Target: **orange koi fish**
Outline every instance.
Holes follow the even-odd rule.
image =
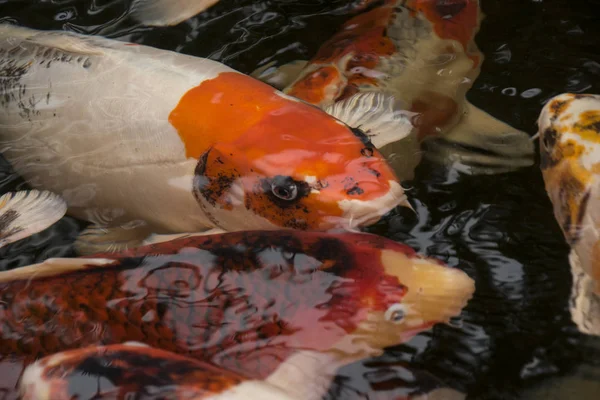
[[[361,129],[386,133],[399,125],[366,121],[360,129],[348,126],[319,109],[280,92],[270,86],[214,61],[119,41],[64,32],[43,32],[4,24],[0,28],[0,74],[4,77],[0,90],[0,152],[32,187],[51,191],[66,199],[69,214],[94,224],[76,242],[82,255],[109,249],[116,250],[147,243],[151,235],[206,231],[215,227],[224,231],[286,228],[306,230],[350,229],[370,224],[398,205],[410,206],[394,172]]]
[[[600,335],[600,147],[600,96],[588,94],[567,94],[556,96],[548,101],[542,110],[538,121],[541,162],[541,168],[546,190],[553,205],[554,214],[571,249],[569,258],[573,276],[573,285],[570,304],[573,320],[584,333]]]
[[[449,162],[469,173],[497,173],[533,165],[533,146],[528,135],[509,126],[470,104],[464,97],[479,74],[483,58],[474,41],[482,16],[477,0],[364,0],[359,7],[360,13],[346,22],[337,34],[325,42],[310,61],[296,61],[278,68],[271,63],[256,70],[252,75],[281,89],[285,93],[320,107],[346,122],[355,121],[381,108],[387,109],[390,120],[409,119],[412,123],[411,128],[396,131],[395,135],[380,136],[372,142],[389,158],[401,179],[412,179],[414,167],[421,161],[421,145],[427,144],[426,156],[439,161]]]
[[[360,233],[324,233],[293,230],[239,232],[191,237],[140,247],[122,252],[99,254],[85,258],[51,259],[39,264],[0,273],[0,372],[4,377],[0,389],[9,394],[14,393],[21,368],[42,357],[51,356],[30,368],[21,381],[23,390],[41,398],[64,399],[62,389],[88,391],[91,386],[71,384],[86,375],[96,382],[109,375],[114,386],[100,389],[122,393],[132,390],[142,393],[152,389],[146,380],[133,378],[154,375],[157,367],[170,360],[185,363],[195,369],[191,376],[160,374],[163,380],[149,382],[156,389],[179,391],[184,384],[201,394],[208,389],[214,396],[235,386],[250,399],[251,388],[273,386],[295,398],[306,400],[322,398],[338,368],[356,360],[381,354],[384,348],[405,342],[418,333],[458,315],[474,293],[474,281],[463,272],[417,254],[409,247],[376,235]],[[122,370],[130,358],[112,363],[103,349],[83,349],[88,346],[117,345],[131,341],[140,342],[151,347],[135,350],[148,361]],[[231,372],[218,384],[211,385],[214,370],[202,363],[210,363]],[[99,357],[99,363],[113,368],[95,368],[92,359],[78,367],[70,361]],[[82,392],[70,392],[69,398],[90,397]],[[49,365],[57,374],[42,371]]]

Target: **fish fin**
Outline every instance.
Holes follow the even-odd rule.
[[[160,243],[178,239],[198,236],[202,236],[218,234],[226,233],[226,231],[222,229],[218,228],[214,228],[201,232],[190,233],[168,234],[153,234],[148,237],[143,241],[142,245],[148,245]]]
[[[572,249],[569,255],[569,260],[573,281],[569,304],[570,313],[573,321],[581,332],[590,335],[600,335],[600,295],[597,290],[597,283],[584,271],[577,253]]]
[[[62,218],[66,214],[67,208],[66,202],[59,196],[49,191],[27,190],[8,193],[0,197],[0,248],[6,245],[27,237],[46,229]]]
[[[362,92],[328,106],[324,109],[327,113],[354,128],[360,128],[369,138],[374,146],[378,149],[388,144],[404,139],[414,132],[414,127],[411,120],[416,113],[402,110],[398,101],[393,96],[379,92]]]
[[[96,225],[92,225],[81,232],[74,244],[75,249],[81,256],[100,253],[109,253],[122,251],[143,245],[145,239],[153,233],[147,225],[130,228],[121,226],[113,227],[105,227]]]
[[[292,84],[299,76],[301,72],[309,62],[305,60],[296,60],[278,67],[274,66],[277,62],[273,61],[257,69],[250,74],[254,78],[266,83],[279,90],[282,90]]]
[[[497,119],[480,109],[467,102],[463,116],[456,126],[442,136],[424,140],[423,144],[426,148],[425,156],[437,162],[454,164],[452,165],[462,171],[473,175],[488,174],[494,174],[514,171],[520,168],[532,166],[534,162],[534,143],[526,132],[520,131]]]
[[[113,265],[115,260],[103,258],[50,258],[41,263],[28,265],[28,266],[0,272],[0,283],[18,280],[26,280],[56,276],[68,272]]]
[[[131,14],[135,20],[145,25],[152,26],[170,26],[178,24],[202,12],[220,1],[218,0],[134,0],[131,7]]]
[[[91,56],[104,54],[103,43],[106,39],[95,38],[66,31],[42,31],[15,25],[5,23],[0,25],[0,37],[4,40],[12,40],[11,44],[17,50],[18,43],[13,43],[15,39],[19,39],[23,42],[29,42],[68,53]]]

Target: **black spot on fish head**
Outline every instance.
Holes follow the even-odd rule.
[[[556,165],[560,161],[555,153],[556,145],[559,139],[559,133],[553,128],[548,128],[541,133],[540,142],[540,166],[542,170],[547,169],[552,167]]]

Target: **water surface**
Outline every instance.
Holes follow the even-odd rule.
[[[566,307],[571,284],[566,246],[545,193],[538,164],[518,172],[491,177],[472,177],[425,162],[418,167],[414,181],[404,184],[419,216],[394,212],[369,230],[408,244],[423,253],[459,267],[476,280],[477,292],[460,319],[452,326],[438,326],[400,347],[389,349],[385,355],[342,368],[327,397],[331,399],[374,399],[424,391],[441,384],[468,392],[470,399],[520,399],[535,385],[552,383],[582,367],[598,379],[599,349],[575,329]],[[328,0],[300,1],[260,1],[224,0],[209,11],[175,27],[147,28],[136,25],[127,15],[128,0],[82,0],[26,1],[0,1],[0,18],[38,29],[64,29],[122,39],[217,60],[246,73],[274,59],[281,63],[309,57],[349,16],[353,2]],[[485,58],[482,71],[467,97],[473,104],[519,129],[535,134],[538,113],[546,100],[561,92],[600,93],[599,0],[482,0],[482,8],[486,15],[476,41]],[[73,256],[72,242],[84,224],[66,216],[54,227],[0,251],[0,269],[10,269],[58,256]],[[5,162],[0,165],[0,193],[25,187]],[[572,398],[584,399],[583,392],[571,392]]]

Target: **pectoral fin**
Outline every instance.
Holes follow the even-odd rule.
[[[35,278],[42,278],[56,276],[65,273],[84,270],[89,268],[106,267],[113,265],[117,261],[103,258],[50,258],[41,263],[29,265],[25,267],[17,268],[11,270],[0,272],[0,283],[9,282],[19,280],[29,280]]]
[[[375,147],[379,149],[385,145],[400,141],[415,131],[411,119],[416,114],[402,109],[401,105],[393,96],[378,92],[362,92],[326,107],[325,111],[353,128],[360,128],[369,138]]]
[[[170,26],[175,25],[196,15],[216,4],[220,0],[134,0],[131,9],[131,14],[136,20],[145,25],[152,26]]]
[[[438,162],[452,164],[464,172],[471,174],[492,174],[508,172],[533,165],[534,161],[534,144],[527,133],[517,130],[468,103],[465,104],[465,112],[458,124],[441,137],[434,137],[423,141],[426,148],[426,157]]]
[[[66,202],[59,196],[48,191],[28,190],[8,193],[0,197],[0,247],[27,237],[39,232],[51,226],[66,214],[67,208]]]
[[[83,256],[100,253],[109,253],[121,251],[140,246],[144,244],[144,240],[150,236],[153,232],[148,226],[128,227],[104,227],[93,225],[84,230],[75,241],[74,246],[77,253]]]
[[[203,236],[219,234],[226,233],[226,231],[222,229],[218,228],[213,228],[205,231],[192,233],[190,232],[175,234],[155,234],[151,235],[143,241],[142,245],[147,245],[161,243],[178,239],[199,236]]]

